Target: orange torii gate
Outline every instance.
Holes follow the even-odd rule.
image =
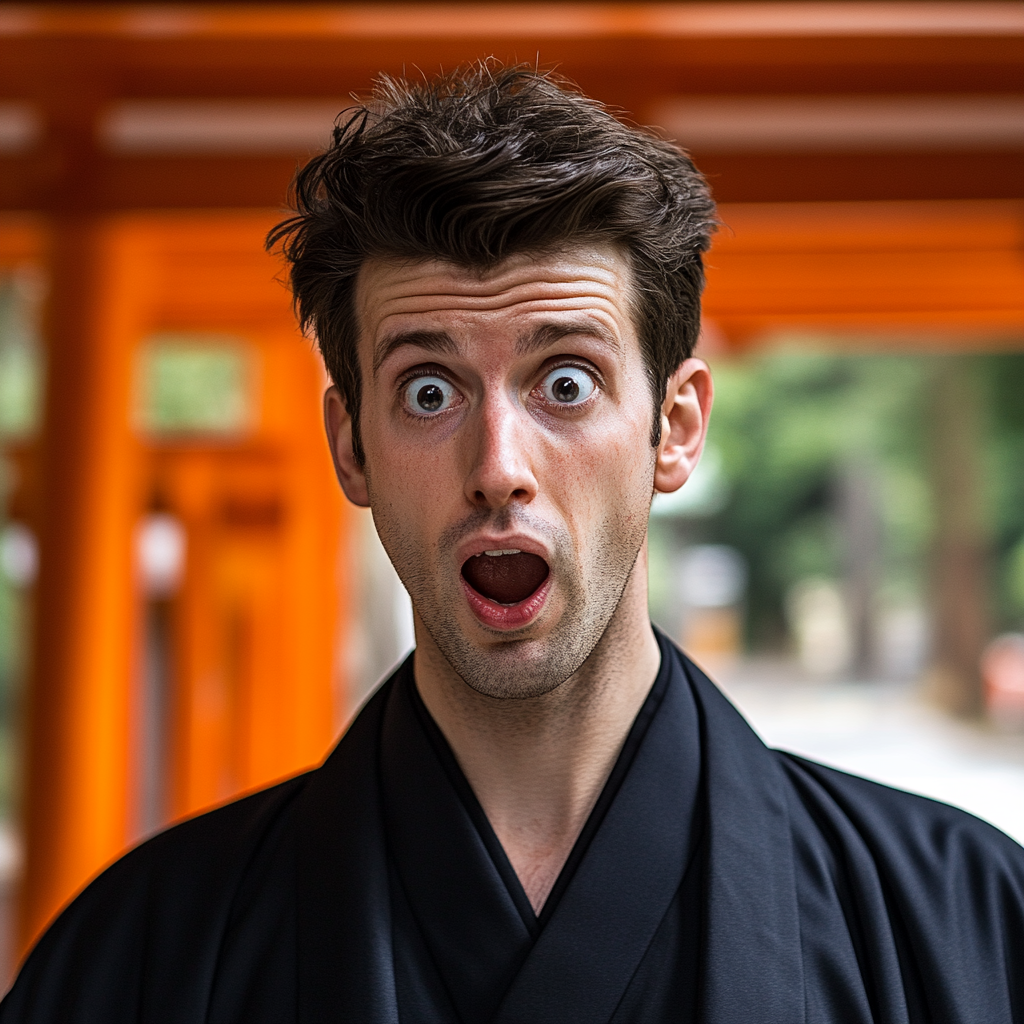
[[[633,111],[639,120],[671,120],[678,96],[705,98],[723,119],[739,97],[771,91],[789,98],[770,109],[783,120],[793,96],[904,94],[934,98],[932,113],[953,96],[979,104],[1018,93],[1024,18],[1012,3],[823,4],[718,3],[248,7],[6,6],[0,14],[0,88],[16,139],[0,160],[0,267],[33,261],[48,273],[46,418],[40,440],[15,454],[25,469],[19,501],[41,539],[28,713],[22,944],[30,940],[67,898],[134,837],[140,756],[138,658],[145,605],[133,556],[133,534],[146,512],[170,511],[187,526],[188,554],[182,589],[167,606],[174,675],[167,723],[166,818],[180,816],[318,761],[351,707],[334,653],[352,593],[338,568],[348,529],[317,420],[323,372],[292,324],[288,298],[260,244],[306,144],[213,150],[187,140],[146,147],[116,134],[134,117],[203,116],[216,109],[272,113],[266,102],[316,103],[367,87],[374,72],[439,66],[492,54],[554,63],[592,94]],[[1024,333],[1024,152],[997,134],[967,144],[952,136],[901,147],[884,134],[808,145],[805,130],[822,111],[810,104],[789,147],[702,136],[693,148],[722,202],[723,230],[711,255],[706,310],[730,348],[754,344],[773,330],[790,327],[945,339],[956,346],[1020,344]],[[148,437],[132,419],[135,358],[148,337],[166,331],[236,337],[259,365],[257,413],[248,430],[229,438]]]
[[[98,286],[92,298],[91,332],[77,363],[51,368],[45,429],[53,431],[66,416],[76,447],[43,445],[35,494],[26,495],[45,556],[35,598],[42,622],[36,632],[28,730],[28,847],[45,884],[29,891],[29,913],[43,921],[87,876],[141,832],[316,763],[325,754],[346,706],[343,671],[334,654],[348,593],[340,559],[346,520],[318,415],[325,374],[309,343],[298,335],[277,263],[262,252],[262,238],[275,217],[267,213],[116,215],[95,226],[87,251]],[[227,336],[247,351],[252,368],[252,421],[237,436],[147,436],[136,415],[140,354],[147,339],[169,332],[201,344]],[[151,511],[170,513],[185,525],[187,554],[181,589],[167,604],[171,675],[166,718],[164,785],[155,820],[139,820],[143,765],[139,679],[147,613],[135,543],[138,524]],[[50,264],[55,241],[43,225],[11,224],[2,262]]]

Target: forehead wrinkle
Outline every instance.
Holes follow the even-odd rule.
[[[388,357],[399,348],[406,346],[413,346],[440,353],[451,354],[458,352],[457,342],[444,330],[411,330],[409,331],[399,331],[386,335],[375,347],[373,370],[375,376]]]
[[[557,332],[563,335],[578,333],[601,341],[619,353],[623,343],[615,326],[624,312],[628,323],[633,324],[629,293],[630,272],[616,253],[584,250],[578,254],[566,253],[553,264],[538,266],[531,258],[511,258],[498,273],[481,276],[442,261],[425,261],[399,265],[387,260],[370,260],[361,268],[356,287],[356,302],[364,330],[373,337],[389,318],[452,312],[491,314],[521,306],[524,313],[562,315],[574,311],[581,315],[571,318],[575,325]],[[461,351],[458,342],[442,328],[425,325],[421,329],[412,324],[408,329],[382,332],[381,340],[371,342],[371,365],[374,376],[391,354],[407,343],[447,354]],[[535,347],[519,339],[520,347],[534,348],[556,340],[550,332],[546,339],[537,339]],[[613,324],[602,323],[607,315]]]
[[[551,281],[536,278],[514,282],[503,288],[485,291],[471,291],[453,287],[450,282],[422,282],[416,289],[392,288],[378,299],[377,306],[378,318],[382,320],[390,316],[455,311],[488,313],[541,303],[569,303],[571,308],[583,308],[586,304],[615,305],[619,292],[615,282],[595,280],[589,276],[571,280]]]

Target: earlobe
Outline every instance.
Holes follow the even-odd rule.
[[[703,360],[691,358],[682,363],[667,383],[665,400],[662,406],[662,434],[657,456],[654,483],[655,490],[664,493],[674,492],[684,484],[698,463],[705,441],[713,397],[713,386],[709,368]]]
[[[331,386],[324,395],[324,419],[327,436],[337,477],[348,500],[357,506],[366,507],[370,505],[364,468],[357,461],[353,450],[352,421],[342,397],[335,386]]]

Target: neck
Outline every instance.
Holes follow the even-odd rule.
[[[518,700],[490,698],[470,688],[453,670],[417,620],[416,683],[423,700],[450,745],[537,913],[541,910],[612,769],[630,727],[657,675],[661,655],[648,620],[645,549],[637,560],[618,607],[600,642],[578,671],[556,689],[542,696]]]

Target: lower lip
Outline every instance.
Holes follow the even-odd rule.
[[[512,605],[503,605],[485,597],[469,585],[465,579],[460,577],[469,605],[476,616],[484,625],[494,629],[505,630],[514,630],[526,626],[538,616],[549,594],[551,587],[551,572],[537,590],[524,600]]]

